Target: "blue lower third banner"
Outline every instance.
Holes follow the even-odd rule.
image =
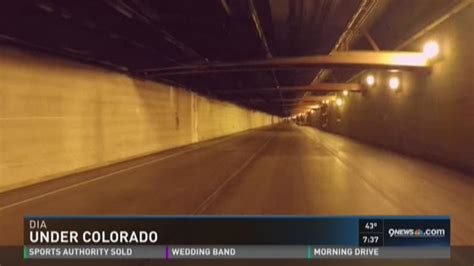
[[[268,259],[283,258],[287,259],[346,258],[450,258],[450,218],[446,216],[318,216],[60,216],[29,216],[24,218],[24,259],[82,258],[181,259],[222,259],[253,258]]]

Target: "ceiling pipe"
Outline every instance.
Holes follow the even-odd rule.
[[[344,45],[347,47],[349,46],[351,41],[354,37],[361,29],[364,25],[371,13],[374,9],[377,4],[378,0],[363,0],[358,9],[354,14],[346,27],[345,31],[341,35],[331,51],[333,53],[341,49]],[[317,83],[322,77],[329,74],[325,68],[316,75],[311,84]]]
[[[220,5],[227,16],[229,17],[232,15],[232,11],[231,7],[227,1],[228,0],[220,0]],[[257,95],[261,98],[261,102],[265,102],[269,108],[273,109],[273,106],[271,102],[269,101],[263,96],[259,94]],[[258,27],[256,32],[259,37],[262,33],[263,35],[263,31],[258,31],[260,30],[260,24],[258,24],[259,27]],[[217,92],[213,90],[212,92],[217,94],[222,95]],[[252,12],[252,10],[250,10],[251,6],[249,8],[249,12]],[[237,98],[241,96],[242,95],[236,95]],[[249,5],[252,4],[254,3],[250,3]],[[269,52],[270,51],[266,52],[269,53]]]
[[[212,90],[215,92],[221,94],[251,93],[260,92],[274,92],[278,90],[288,92],[337,92],[341,91],[360,92],[363,90],[363,86],[358,83],[318,83],[313,85],[307,86],[288,86],[277,88],[270,87],[270,88],[243,89],[237,90],[239,89],[224,90],[226,89],[220,90]]]
[[[461,0],[461,1],[449,9],[446,13],[439,17],[426,24],[421,30],[399,42],[396,46],[394,50],[399,50],[404,48],[410,44],[417,40],[434,28],[450,18],[456,14],[460,12],[474,3],[474,0]],[[361,71],[348,79],[348,82],[354,81],[367,71]]]
[[[378,2],[378,0],[363,0],[357,10],[352,17],[348,24],[331,51],[332,53],[337,51],[345,45],[347,51],[353,37],[370,19],[371,14]],[[310,84],[316,84],[330,75],[331,71],[327,69],[321,69],[318,73],[314,78]],[[302,99],[308,95],[306,92],[301,98]]]
[[[474,1],[472,0],[462,0],[457,4],[455,5],[446,12],[446,13],[427,24],[425,27],[416,33],[405,39],[398,44],[394,50],[399,50],[404,48],[418,39],[430,31],[434,28],[450,18],[454,15],[460,12],[469,6],[474,3]]]
[[[198,53],[192,48],[179,41],[172,35],[166,31],[156,25],[156,23],[146,15],[139,11],[134,8],[122,0],[105,0],[104,2],[121,14],[131,19],[135,17],[140,21],[148,25],[160,35],[161,39],[171,44],[176,47],[182,51],[187,55],[191,57],[198,57],[202,59],[208,63],[209,59],[203,56]]]
[[[261,42],[263,49],[264,49],[266,58],[270,59],[274,58],[270,50],[264,31],[262,26],[260,20],[258,13],[255,6],[254,0],[249,0],[249,9],[255,29],[258,36]],[[276,88],[280,88],[279,82],[274,71],[270,70]],[[285,113],[286,112],[285,108],[281,105],[282,112]],[[279,96],[282,100],[282,92],[278,90],[279,94]]]

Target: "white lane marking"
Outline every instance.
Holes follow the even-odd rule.
[[[275,136],[275,134],[271,137],[257,150],[237,169],[215,190],[191,213],[195,215],[203,213],[214,201],[225,186],[243,171],[254,159],[259,153],[261,153],[268,144]]]
[[[84,185],[101,180],[116,174],[126,172],[138,168],[161,161],[181,155],[204,148],[233,139],[242,135],[238,134],[240,135],[226,137],[220,140],[216,140],[210,143],[201,145],[201,146],[187,150],[175,153],[149,161],[112,172],[105,175],[100,176],[87,180],[68,186],[53,190],[46,193],[23,200],[1,207],[0,208],[0,212],[5,210],[11,208],[36,200],[64,191]]]

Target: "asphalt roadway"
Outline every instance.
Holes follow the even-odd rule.
[[[5,193],[0,194],[0,245],[23,245],[23,215],[65,215],[196,214],[302,214],[347,215],[450,215],[452,220],[452,243],[456,245],[474,245],[474,177],[439,166],[308,127],[286,124],[245,132],[222,138],[167,151],[102,169],[79,174]]]

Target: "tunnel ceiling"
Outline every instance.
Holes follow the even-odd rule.
[[[214,62],[224,62],[307,55],[328,54],[363,1],[359,0],[190,0],[89,0],[76,1],[55,0],[17,0],[2,2],[0,10],[0,41],[60,55],[131,73],[144,69]],[[262,93],[253,92],[234,94],[221,92],[227,90],[249,89],[266,87],[309,85],[320,69],[292,71],[270,71],[172,76],[160,81],[183,86],[204,94],[277,115],[286,115],[290,107],[282,105],[281,99],[295,99],[302,93],[273,91]],[[407,29],[415,28],[421,23],[459,1],[433,0],[400,0],[394,1],[380,0],[378,19],[369,30],[382,48],[392,49],[393,43],[407,33]],[[363,39],[354,44],[358,49],[371,49]],[[348,72],[335,72],[335,79],[347,78]]]

